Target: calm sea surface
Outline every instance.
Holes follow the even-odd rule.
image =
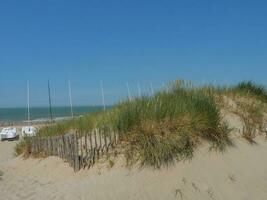
[[[0,122],[13,122],[26,121],[27,119],[27,108],[0,108]],[[50,114],[49,107],[36,107],[30,109],[31,119],[32,120],[43,120],[48,119],[50,118]],[[103,108],[100,106],[75,106],[74,108],[73,106],[74,115],[76,116],[88,113],[97,112],[95,111],[99,111]],[[52,108],[53,118],[67,117],[70,117],[71,115],[70,107],[54,107]]]

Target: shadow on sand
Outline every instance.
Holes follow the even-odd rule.
[[[0,140],[2,141],[18,141],[20,137],[18,134],[15,138],[7,139],[8,138],[2,139]]]

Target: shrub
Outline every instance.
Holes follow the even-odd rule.
[[[236,85],[233,89],[240,92],[247,94],[253,95],[259,98],[265,102],[267,102],[267,92],[265,87],[261,85],[259,85],[251,81],[242,81],[244,82],[240,82],[237,86]]]

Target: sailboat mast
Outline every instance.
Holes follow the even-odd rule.
[[[139,82],[137,83],[138,93],[138,97],[141,98],[141,90]]]
[[[69,80],[68,84],[69,88],[69,99],[70,103],[71,115],[73,119],[74,117],[73,110],[72,97],[71,84]]]
[[[28,113],[28,127],[30,123],[30,94],[29,81],[27,81],[27,99]]]
[[[49,101],[49,106],[50,114],[51,124],[53,121],[52,111],[51,98],[50,85],[50,81],[48,79],[48,87]]]
[[[128,95],[128,99],[131,101],[132,98],[131,95],[128,82],[126,83]]]
[[[151,94],[154,95],[154,90],[152,82],[150,84]]]
[[[102,99],[103,109],[105,112],[106,108],[105,101],[104,90],[103,85],[103,81],[101,81],[101,87]]]

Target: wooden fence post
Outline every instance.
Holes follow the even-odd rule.
[[[84,149],[83,144],[83,140],[84,136],[82,135],[84,135],[81,131],[79,134],[80,146],[80,150],[81,148],[80,152],[81,150],[80,161],[80,169],[83,165],[84,158],[83,155],[83,147]]]
[[[87,142],[88,136],[87,138],[88,134],[89,133],[85,132],[85,137],[84,135],[85,139],[85,152],[86,150],[85,154],[86,152],[85,159],[85,163],[83,167],[83,168],[87,167],[85,166],[88,165],[88,140]]]
[[[95,151],[93,147],[92,136],[93,129],[92,131],[91,129],[90,133],[89,137],[90,135],[90,142],[89,140],[90,144],[90,159],[89,163],[88,168],[92,165],[94,164],[95,160]]]
[[[103,158],[106,154],[108,160],[110,154],[110,145],[112,149],[118,142],[118,136],[116,131],[106,127],[104,128],[95,128],[89,132],[76,132],[73,134],[69,134],[54,136],[42,137],[38,135],[33,137],[26,137],[25,140],[28,146],[30,153],[34,155],[58,156],[66,162],[73,168],[75,172],[79,171],[82,168],[88,167],[89,168],[95,163],[98,158],[99,160],[101,155]]]
[[[79,153],[78,137],[77,131],[75,134],[75,149],[74,147],[75,151],[75,172],[77,172],[80,168]]]
[[[104,138],[105,148],[107,158],[107,160],[109,156],[108,155],[108,150],[107,139],[107,135],[108,131],[107,133],[106,129],[103,130],[105,130],[104,134]]]
[[[97,154],[97,159],[99,159],[99,152],[97,146],[97,141],[96,130],[94,130],[94,137],[95,145],[94,150]]]
[[[102,136],[102,130],[100,129],[98,129],[98,135],[100,143],[99,141],[99,143],[100,145],[98,149],[100,149],[98,151],[100,152],[101,150],[101,155],[103,155],[103,151],[102,142],[102,138],[101,140]],[[99,157],[100,157],[100,156],[99,155]]]

